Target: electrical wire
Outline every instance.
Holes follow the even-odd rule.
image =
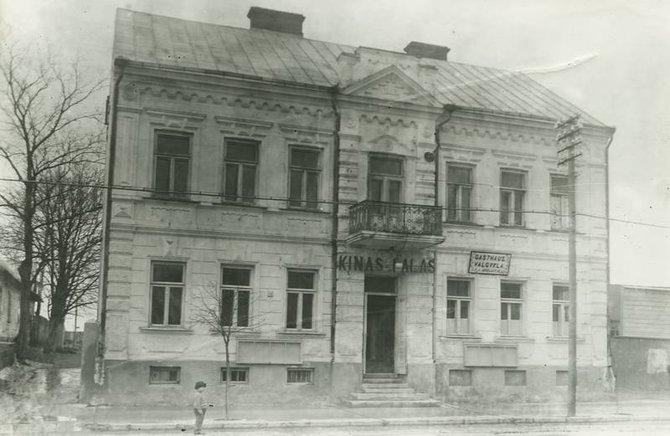
[[[237,205],[244,206],[250,204],[238,201],[226,201],[226,195],[219,192],[196,191],[180,192],[178,196],[166,194],[161,196],[161,193],[152,188],[136,187],[121,185],[112,185],[111,190],[137,192],[150,194],[155,200],[190,201],[179,197],[197,196],[221,199],[221,204],[228,205]],[[59,181],[55,182],[42,180],[38,181],[27,181],[10,178],[0,178],[0,181],[18,183],[33,183],[37,184],[92,188],[103,190],[111,188],[104,184],[94,184],[72,183]],[[670,229],[669,225],[622,219],[577,212],[577,216],[610,221],[619,223],[637,225],[665,229]],[[514,213],[514,210],[506,210],[491,208],[451,208],[442,206],[441,211],[462,211],[492,213]],[[286,203],[294,199],[284,197],[260,196],[238,196],[237,199],[253,201],[273,201]],[[554,211],[542,210],[520,210],[523,215],[550,215],[560,217],[568,217],[568,214],[559,214]],[[336,202],[326,200],[311,200],[308,202],[320,205],[332,205]],[[342,200],[336,203],[344,206],[353,206],[359,202]],[[435,207],[431,205],[426,207]],[[541,190],[547,192],[549,190]]]

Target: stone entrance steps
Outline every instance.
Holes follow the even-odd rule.
[[[428,394],[414,392],[416,391],[409,387],[404,377],[393,374],[383,375],[364,375],[361,391],[352,393],[345,403],[350,407],[435,407],[441,405],[438,401],[431,399]]]

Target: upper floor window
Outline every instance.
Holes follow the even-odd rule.
[[[403,159],[382,155],[371,155],[369,161],[368,190],[368,200],[398,203],[402,202],[403,170]]]
[[[320,152],[316,150],[312,150],[301,148],[293,148],[290,150],[289,203],[289,207],[316,209],[318,206],[318,197],[320,177]]]
[[[500,287],[501,309],[501,334],[507,336],[519,336],[523,334],[522,325],[522,309],[523,305],[522,294],[522,285],[519,283],[505,282],[501,282]]]
[[[256,195],[256,177],[258,162],[258,142],[244,139],[227,139],[225,143],[224,172],[224,182],[223,191],[225,200],[248,203],[254,203]]]
[[[314,329],[313,320],[314,307],[316,291],[315,285],[316,273],[309,271],[289,270],[287,284],[287,308],[286,329],[309,330]]]
[[[470,318],[472,299],[470,285],[470,281],[466,280],[455,280],[449,279],[447,282],[447,329],[448,333],[459,334],[470,334]]]
[[[471,207],[472,179],[472,168],[463,166],[449,164],[447,167],[447,221],[471,222],[471,215],[470,211]]]
[[[250,295],[251,293],[251,268],[246,268],[223,266],[222,271],[221,320],[222,325],[227,326],[245,327],[249,326]]]
[[[182,197],[186,197],[189,186],[189,172],[191,152],[190,147],[192,136],[175,132],[157,132],[154,155],[155,159],[154,180],[154,189],[158,194]]]
[[[182,324],[182,310],[184,289],[185,285],[184,276],[185,264],[176,262],[157,262],[151,262],[151,295],[150,324],[153,326],[177,326]]]
[[[568,194],[568,178],[564,176],[555,176],[551,176],[551,189],[550,193],[551,211],[551,228],[554,230],[566,230],[569,226],[569,219]]]
[[[553,285],[552,323],[553,325],[553,336],[558,337],[568,336],[569,320],[569,287],[564,285]]]
[[[523,215],[525,191],[525,173],[516,171],[502,170],[501,175],[500,200],[500,225],[519,226],[524,225]]]

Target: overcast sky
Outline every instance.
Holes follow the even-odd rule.
[[[82,54],[89,69],[97,74],[108,74],[110,64],[115,9],[121,7],[158,14],[239,27],[248,27],[247,11],[252,5],[300,13],[306,16],[304,31],[305,37],[357,46],[367,46],[399,51],[411,40],[446,45],[452,49],[448,57],[454,61],[527,72],[535,79],[617,130],[610,151],[611,218],[656,224],[667,228],[612,222],[612,283],[670,286],[670,158],[670,43],[670,1],[656,0],[544,0],[413,0],[409,1],[225,0],[94,0],[0,0],[0,19],[14,38],[50,43],[63,56]]]

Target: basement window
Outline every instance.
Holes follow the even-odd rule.
[[[150,384],[180,384],[180,375],[181,367],[150,366]]]
[[[313,383],[313,378],[314,368],[287,368],[287,383],[292,384],[309,384]]]
[[[249,368],[235,367],[230,367],[230,383],[241,384],[247,384],[249,379]],[[227,378],[227,372],[225,367],[221,367],[221,381],[225,383]]]

